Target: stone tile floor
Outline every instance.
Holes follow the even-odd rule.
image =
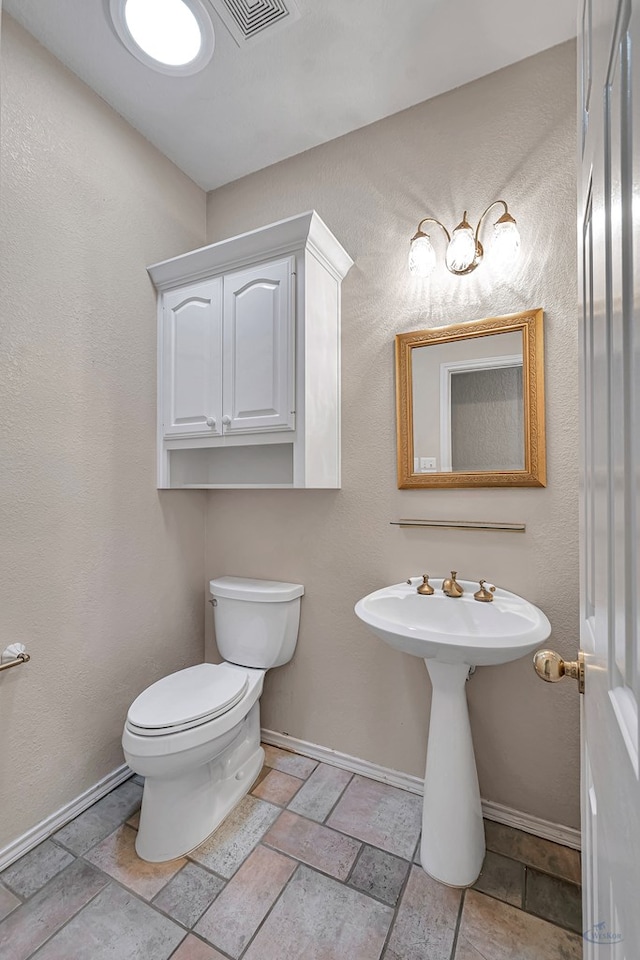
[[[435,882],[417,865],[422,800],[415,795],[273,747],[266,747],[266,765],[253,789],[216,832],[197,850],[168,864],[151,865],[136,858],[134,845],[142,787],[132,778],[0,874],[0,960],[281,960],[579,960],[582,956],[579,854],[574,850],[486,821],[487,857],[475,889],[456,890]]]

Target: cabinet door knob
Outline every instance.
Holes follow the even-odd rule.
[[[231,424],[231,418],[227,415],[226,415],[222,417],[222,421],[223,425],[227,426]]]
[[[216,425],[216,419],[211,417],[207,417],[209,418],[206,418],[206,425],[211,428],[214,428]]]

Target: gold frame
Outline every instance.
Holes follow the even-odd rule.
[[[402,489],[427,488],[470,488],[499,486],[534,487],[546,487],[546,455],[544,399],[544,354],[543,309],[536,309],[506,316],[395,335],[396,374],[397,460],[398,487]],[[422,346],[519,330],[523,333],[523,369],[525,468],[519,471],[458,472],[419,474],[413,472],[414,453],[413,448],[412,369],[411,358],[413,349]]]

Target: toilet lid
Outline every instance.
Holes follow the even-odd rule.
[[[241,700],[250,684],[247,672],[241,668],[228,664],[214,664],[206,663],[190,667],[172,674],[156,682],[140,694],[130,707],[127,718],[129,724],[139,729],[140,734],[189,728],[226,713]]]

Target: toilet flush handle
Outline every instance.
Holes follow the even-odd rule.
[[[214,607],[218,606],[217,605],[217,599],[215,598],[211,598],[208,602]]]

